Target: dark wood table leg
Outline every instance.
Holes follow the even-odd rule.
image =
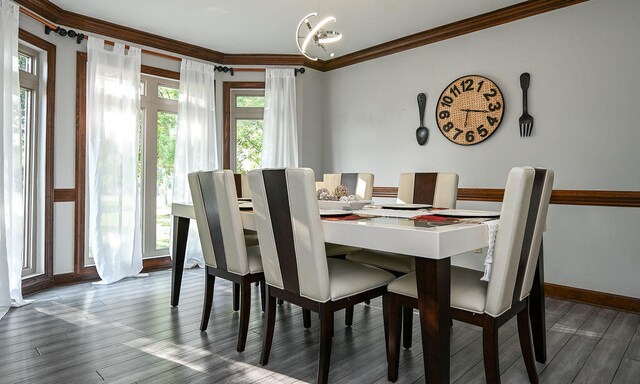
[[[532,334],[533,341],[536,360],[541,363],[545,363],[547,359],[546,340],[545,300],[544,287],[543,246],[541,242],[536,271],[532,288],[530,295],[530,310],[529,314],[531,322]]]
[[[172,270],[171,293],[171,304],[174,308],[178,305],[181,285],[184,267],[186,250],[190,220],[191,219],[174,215],[173,220],[172,258]]]
[[[449,383],[450,373],[450,304],[451,298],[450,294],[451,264],[450,258],[438,260],[416,257],[416,268],[419,309],[426,383]]]

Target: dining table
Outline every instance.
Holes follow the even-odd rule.
[[[322,219],[325,242],[414,256],[416,268],[420,322],[426,383],[450,383],[450,308],[451,260],[452,256],[488,247],[488,226],[480,221],[464,220],[447,224],[412,219],[405,217],[384,217],[363,215],[354,220]],[[190,222],[195,216],[193,205],[188,203],[172,203],[173,218],[171,303],[174,307],[178,305]],[[546,363],[546,334],[544,288],[543,251],[541,246],[532,290],[530,296],[530,316],[536,361]],[[244,210],[240,212],[244,229],[256,231],[254,212]]]

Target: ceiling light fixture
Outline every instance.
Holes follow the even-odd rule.
[[[332,22],[336,22],[335,17],[331,16],[325,18],[318,22],[314,28],[311,23],[312,18],[318,18],[318,12],[313,12],[302,18],[298,25],[296,32],[296,41],[298,48],[302,54],[310,60],[317,61],[318,57],[310,56],[307,51],[310,43],[320,48],[324,51],[329,54],[329,57],[333,58],[335,54],[326,50],[325,44],[329,44],[341,40],[342,34],[338,32],[324,29],[326,25]],[[304,34],[308,29],[308,34]]]

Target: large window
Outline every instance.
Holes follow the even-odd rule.
[[[179,83],[173,80],[146,75],[142,75],[141,91],[141,125],[140,174],[143,201],[142,205],[143,249],[143,258],[162,256],[169,255],[170,230],[171,188],[173,175],[175,152],[179,88]]]
[[[29,277],[43,272],[43,265],[39,256],[38,235],[42,230],[42,217],[38,212],[43,208],[43,204],[39,199],[42,195],[42,184],[38,183],[39,175],[39,163],[41,159],[38,142],[41,137],[41,126],[40,111],[41,107],[40,74],[42,68],[40,61],[40,53],[34,49],[22,44],[19,47],[20,104],[20,115],[21,131],[20,140],[22,152],[22,162],[23,185],[25,206],[24,219],[25,240],[23,258],[23,277]]]
[[[230,95],[230,144],[231,169],[238,173],[246,173],[249,171],[260,167],[261,160],[264,106],[264,89],[232,89]]]

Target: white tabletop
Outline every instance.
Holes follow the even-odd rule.
[[[400,218],[376,217],[359,220],[322,220],[324,235],[326,242],[391,252],[434,259],[441,259],[488,246],[487,226],[483,224],[457,224],[438,226],[432,226],[424,222]],[[195,213],[192,204],[173,203],[172,208],[172,215],[186,218],[195,219]],[[254,213],[249,211],[240,211],[244,229],[255,230]]]

